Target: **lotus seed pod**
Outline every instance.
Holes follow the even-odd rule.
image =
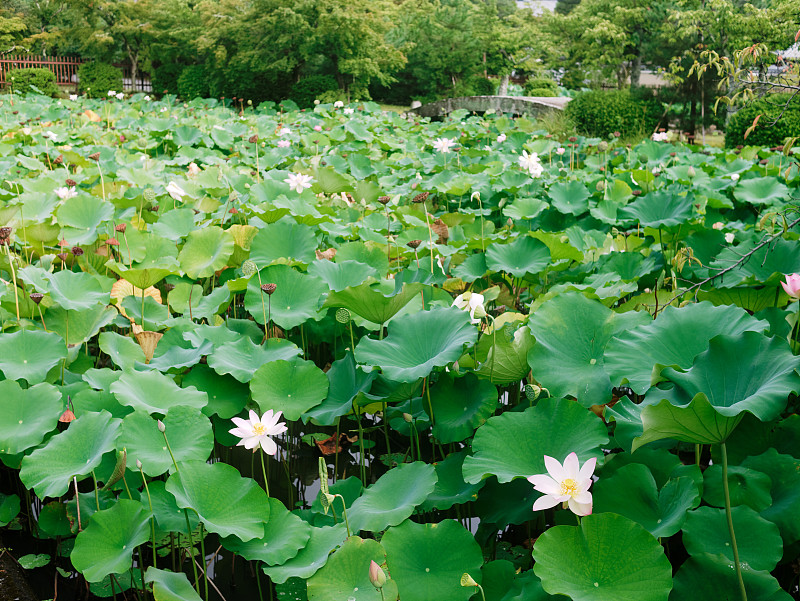
[[[267,283],[262,285],[261,286],[261,290],[265,293],[270,296],[274,293],[277,288],[277,285],[273,283]]]
[[[384,205],[388,204],[390,202],[391,198],[390,196],[380,196],[377,200],[379,201],[378,202]]]
[[[254,144],[258,142],[258,135],[255,134],[251,136],[248,141]]]
[[[84,250],[78,246],[75,246],[71,248],[71,250],[72,254],[77,257],[82,255],[84,254]]]
[[[539,397],[541,393],[541,388],[538,386],[529,384],[525,384],[524,391],[527,399],[531,401],[535,401]]]
[[[246,260],[242,265],[241,269],[244,276],[249,278],[254,275],[257,271],[257,267],[255,263],[250,260]]]
[[[429,192],[423,192],[421,193],[416,195],[412,200],[413,203],[424,203],[428,198],[430,194]]]
[[[95,153],[91,154],[87,157],[90,159],[94,161],[99,161],[100,155],[99,151]]]
[[[42,300],[44,296],[44,294],[35,292],[30,294],[29,293],[29,298],[36,304],[38,305]]]
[[[146,202],[150,203],[154,201],[156,197],[156,195],[155,191],[151,188],[146,188],[143,193],[143,197]]]
[[[63,164],[64,159],[62,154],[59,154],[53,161],[55,165],[59,165]]]
[[[407,243],[407,246],[412,249],[417,249],[420,245],[422,241],[420,240],[412,240]]]
[[[344,324],[350,323],[351,317],[350,313],[346,308],[341,308],[336,311],[335,316],[337,322]]]
[[[11,227],[0,227],[0,239],[8,239],[10,236],[12,230]]]
[[[65,182],[65,184],[69,187],[76,187],[77,183],[73,180],[71,179],[67,179]]]
[[[477,582],[467,573],[465,573],[461,576],[460,583],[462,587],[474,587],[478,586]]]
[[[115,231],[124,234],[126,230],[127,226],[125,223],[120,223],[115,226]]]

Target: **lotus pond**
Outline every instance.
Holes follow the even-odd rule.
[[[179,600],[260,598],[323,601],[503,601],[561,599],[584,601],[782,600],[798,598],[800,532],[800,434],[797,324],[800,254],[797,201],[800,170],[791,153],[750,147],[735,151],[648,141],[629,147],[614,139],[553,139],[531,119],[457,113],[438,123],[381,112],[377,105],[298,107],[200,101],[184,104],[137,95],[122,101],[3,97],[0,109],[0,408],[0,522],[5,552],[19,561],[41,597]]]

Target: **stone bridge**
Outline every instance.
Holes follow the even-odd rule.
[[[414,108],[410,111],[424,117],[432,118],[445,116],[458,109],[464,109],[470,112],[483,113],[489,110],[493,110],[499,113],[511,113],[516,115],[529,114],[537,114],[551,110],[563,110],[570,98],[566,97],[522,97],[500,96],[471,96],[445,99]]]

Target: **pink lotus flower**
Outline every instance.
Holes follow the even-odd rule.
[[[319,132],[323,131],[322,130],[322,127],[319,125],[317,125],[313,127],[314,131]]]
[[[291,142],[288,140],[279,140],[276,145],[280,148],[287,148],[291,146]]]
[[[785,282],[780,282],[784,290],[789,296],[796,299],[800,299],[800,274],[796,273],[786,276]]]
[[[555,459],[545,455],[544,462],[549,474],[534,475],[527,478],[538,492],[545,493],[533,505],[533,511],[551,508],[560,503],[578,516],[584,516],[592,514],[592,496],[588,490],[592,483],[592,477],[596,464],[596,458],[591,458],[581,467],[576,453],[572,452],[566,458],[563,465]]]

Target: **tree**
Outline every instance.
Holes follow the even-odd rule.
[[[567,15],[573,10],[580,4],[581,0],[558,0],[555,8],[555,12],[562,15]]]

